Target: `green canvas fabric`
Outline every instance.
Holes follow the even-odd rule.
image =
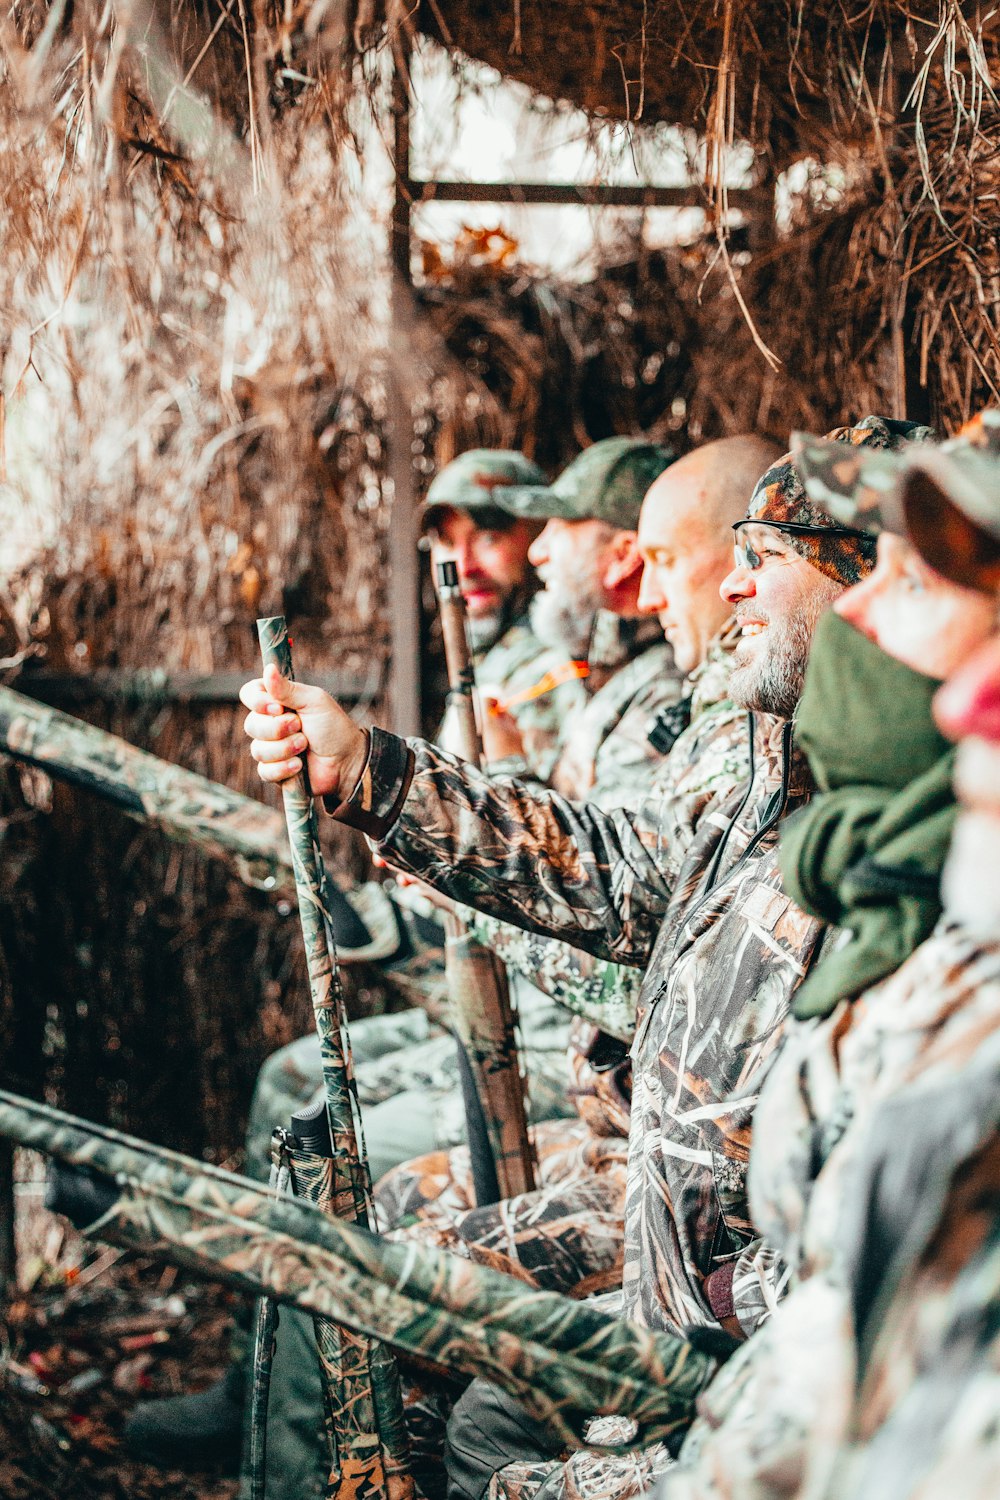
[[[468,450],[443,467],[431,482],[423,509],[424,526],[433,526],[435,512],[443,508],[461,509],[473,515],[478,511],[501,511],[513,517],[519,513],[509,504],[510,487],[546,485],[546,477],[539,466],[518,451],[480,448]]]
[[[954,749],[935,728],[930,705],[939,682],[895,661],[832,611],[821,621],[815,636],[795,730],[797,743],[807,756],[821,795],[784,826],[780,858],[786,891],[805,909],[850,932],[850,942],[829,954],[800,988],[793,1008],[797,1018],[829,1014],[835,1005],[895,971],[932,930],[941,910],[940,877],[956,813],[952,781]]]
[[[571,521],[599,519],[613,526],[631,530],[636,529],[643,498],[654,481],[678,456],[669,448],[640,438],[613,437],[599,441],[587,448],[562,471],[552,485],[525,484],[506,492],[505,502],[523,517],[538,519],[556,518]]]

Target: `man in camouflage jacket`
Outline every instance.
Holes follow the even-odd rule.
[[[645,968],[636,1030],[623,1285],[625,1314],[654,1327],[749,1330],[762,1315],[751,1269],[759,1254],[746,1202],[746,1160],[758,1079],[778,1043],[791,995],[814,958],[822,925],[798,910],[782,890],[776,860],[777,824],[809,795],[809,783],[792,746],[789,719],[797,702],[812,628],[825,605],[871,566],[871,543],[810,504],[789,461],[762,478],[738,533],[739,564],[723,586],[742,628],[731,683],[732,698],[758,711],[749,784],[693,810],[673,802],[647,805],[640,814],[606,813],[487,778],[420,741],[406,743],[375,729],[365,739],[326,695],[268,674],[242,690],[262,779],[279,780],[299,769],[298,753],[308,747],[311,780],[341,820],[370,834],[389,863],[492,916],[568,941],[597,956]],[[868,430],[861,441],[890,442],[889,434]]]
[[[545,485],[544,472],[518,452],[474,449],[443,468],[430,485],[422,519],[435,558],[454,557],[465,599],[476,670],[508,707],[525,767],[543,778],[552,770],[564,724],[588,700],[564,653],[539,642],[527,616],[538,582],[527,556],[541,524],[514,513],[503,499],[512,486]],[[426,1148],[460,1139],[463,1119],[453,1040],[433,1018],[446,1006],[442,941],[438,917],[394,902],[380,883],[372,882],[344,894],[368,939],[341,955],[349,961],[376,962],[417,1009],[363,1020],[351,1027],[359,1097],[366,1114],[368,1149],[376,1177],[421,1144]],[[149,1461],[171,1464],[215,1462],[221,1450],[238,1457],[241,1425],[241,1358],[220,1384],[199,1396],[144,1404],[127,1426],[126,1437],[133,1450]],[[314,1030],[271,1055],[261,1068],[251,1105],[245,1167],[251,1175],[267,1178],[272,1128],[321,1093],[320,1050]],[[552,1005],[528,1007],[524,1018],[527,1041],[536,1065],[535,1107],[541,1119],[563,1110],[562,1062],[566,1026]],[[274,1450],[276,1464],[283,1452],[276,1418]]]
[[[498,679],[498,644],[476,667],[484,692],[511,705],[509,713],[487,714],[484,725],[491,777],[515,770],[541,789],[547,774],[567,792],[616,806],[641,800],[664,756],[648,736],[651,723],[678,699],[682,682],[658,622],[640,611],[638,597],[642,566],[634,536],[642,499],[650,484],[673,458],[667,450],[643,440],[616,438],[597,443],[564,471],[550,488],[537,474],[517,486],[493,484],[489,498],[536,533],[527,555],[541,570],[546,586],[532,601],[531,621],[543,617],[535,643],[537,673],[523,691],[545,680],[537,655],[540,635],[549,657],[546,672],[559,679],[572,664],[587,674],[570,680],[575,692],[544,755],[536,725],[524,718],[515,679]],[[421,1146],[452,1148],[464,1139],[465,1123],[453,1040],[446,1032],[425,1038],[430,1028],[423,1010],[353,1024],[351,1034],[373,1178]],[[322,1412],[310,1320],[288,1316],[279,1335],[269,1426],[269,1494],[272,1500],[307,1494],[323,1482],[322,1452],[313,1439]],[[523,978],[514,982],[534,1121],[546,1121],[573,1109],[566,1095],[566,1056],[570,1019],[559,1006]],[[252,1116],[263,1147],[273,1125],[322,1090],[318,1044],[313,1036],[289,1047],[263,1067]],[[447,469],[430,491],[424,520],[436,552],[458,556],[460,577],[475,585],[473,568],[462,561],[470,530],[454,515],[463,491],[441,488]],[[431,977],[444,1000],[443,972],[426,951],[421,969],[424,984]],[[430,1423],[430,1445],[440,1457],[439,1422]],[[559,1154],[567,1173],[574,1168],[572,1146]],[[571,546],[551,542],[550,529],[563,532]],[[552,693],[531,699],[526,708],[558,697]],[[537,534],[554,509],[560,520]],[[589,1078],[589,1064],[580,1057],[580,1073]]]

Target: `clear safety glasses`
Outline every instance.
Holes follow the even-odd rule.
[[[825,526],[791,522],[756,520],[734,522],[734,558],[736,567],[751,571],[759,569],[763,564],[767,550],[764,540],[755,534],[759,531],[774,531],[778,536],[800,534],[819,536],[838,536],[858,538],[866,538],[870,534],[854,528],[836,525]]]

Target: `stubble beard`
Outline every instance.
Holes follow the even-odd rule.
[[[841,585],[822,575],[826,587],[811,589],[785,620],[775,623],[767,619],[766,649],[745,662],[740,662],[740,646],[736,649],[734,665],[730,677],[730,697],[737,706],[791,720],[802,695],[804,679],[813,637],[819,618],[843,590]],[[736,608],[737,621],[742,615],[763,619],[763,612],[749,604],[745,609]]]

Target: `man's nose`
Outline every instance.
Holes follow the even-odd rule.
[[[471,540],[462,540],[455,549],[455,557],[460,578],[463,579],[476,574],[480,571],[475,545]]]
[[[640,612],[644,614],[655,614],[664,610],[667,605],[666,595],[657,577],[656,570],[647,563],[643,567],[637,604]]]
[[[719,591],[721,597],[725,602],[734,605],[741,600],[753,597],[756,592],[756,585],[753,572],[742,564],[738,562],[721,582]]]
[[[546,564],[549,560],[548,524],[530,544],[527,555],[529,561],[533,567],[538,568]]]

